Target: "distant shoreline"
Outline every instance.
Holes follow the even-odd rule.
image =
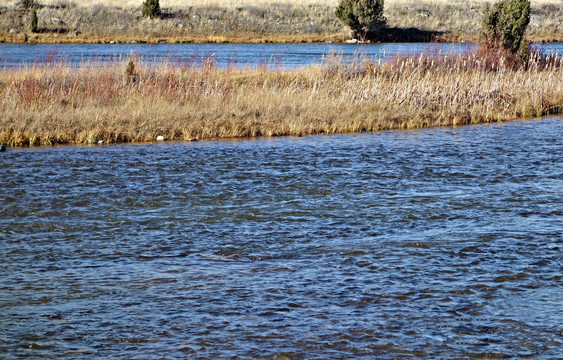
[[[253,38],[238,37],[234,38],[212,37],[176,38],[168,38],[140,39],[136,37],[112,37],[112,40],[104,38],[89,38],[85,37],[75,38],[70,38],[51,36],[33,38],[26,41],[15,37],[0,38],[0,43],[17,44],[303,44],[326,43],[345,44],[348,39],[343,37],[339,34],[332,35],[305,37],[295,38],[295,37]],[[440,39],[432,41],[406,41],[399,38],[394,41],[388,41],[384,42],[378,41],[365,43],[467,43],[477,43],[479,38],[466,36],[461,39],[457,37],[444,37]],[[539,43],[563,43],[563,37],[559,38],[540,36],[527,38],[530,42]]]
[[[307,6],[291,0],[272,2],[263,0],[256,5],[227,6],[207,5],[163,8],[163,16],[159,19],[147,19],[141,16],[140,8],[124,8],[99,4],[80,6],[72,2],[53,2],[45,4],[38,0],[38,33],[32,33],[29,29],[29,10],[11,5],[0,6],[0,43],[108,43],[112,42],[126,43],[137,42],[156,43],[160,42],[175,43],[306,43],[325,42],[342,43],[349,39],[349,32],[334,15],[333,1],[313,1]],[[374,41],[385,42],[477,42],[484,2],[455,2],[402,0],[398,1],[386,1],[385,12],[389,29]],[[538,2],[532,2],[533,9],[531,21],[527,34],[528,40],[536,42],[563,42],[563,6],[543,0]]]

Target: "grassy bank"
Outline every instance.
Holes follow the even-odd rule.
[[[30,33],[28,25],[29,10],[14,6],[15,0],[0,0],[0,41],[7,42],[148,42],[320,42],[328,41],[339,42],[348,39],[348,30],[334,17],[335,0],[281,0],[238,1],[215,0],[179,0],[161,1],[163,19],[146,19],[141,16],[141,0],[119,2],[114,0],[95,0],[75,2],[62,0],[38,0],[39,33]],[[385,5],[385,14],[392,30],[382,35],[381,41],[428,41],[433,40],[458,41],[462,40],[473,41],[477,39],[485,0],[457,1],[433,0],[386,0]],[[534,0],[532,4],[532,16],[528,34],[530,39],[536,41],[563,41],[563,6],[559,0]]]
[[[168,140],[238,138],[243,137],[323,134],[400,129],[493,122],[560,112],[563,107],[563,68],[559,58],[542,59],[532,56],[528,70],[515,70],[493,56],[466,54],[455,56],[422,56],[397,58],[389,63],[377,64],[365,59],[344,62],[336,55],[329,57],[325,64],[293,71],[259,69],[214,69],[211,61],[194,66],[167,64],[150,67],[137,65],[132,75],[126,74],[127,62],[74,68],[61,64],[44,67],[4,71],[0,73],[0,142],[13,146],[68,144],[91,144],[102,140],[106,143],[154,141],[160,134]]]

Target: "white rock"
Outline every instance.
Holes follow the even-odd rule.
[[[345,43],[354,44],[358,43],[358,40],[356,39],[350,39],[345,41],[347,42]]]
[[[165,140],[164,136],[160,135],[158,136],[157,136],[156,140],[159,141],[163,141]]]

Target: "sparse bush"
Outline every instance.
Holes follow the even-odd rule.
[[[134,59],[130,59],[127,66],[126,71],[126,75],[130,76],[134,76],[136,73],[136,66],[133,60]]]
[[[136,65],[134,60],[135,56],[132,54],[129,60],[125,73],[127,81],[131,83],[135,83],[137,82],[137,78]]]
[[[35,1],[33,0],[22,0],[21,3],[22,6],[27,9],[31,9],[35,4]]]
[[[528,59],[528,43],[524,38],[525,31],[530,21],[530,9],[531,5],[529,0],[502,0],[491,7],[487,4],[484,11],[481,34],[481,45],[489,49],[502,51],[508,56],[512,58],[518,58],[522,64]]]
[[[30,31],[34,33],[38,32],[38,19],[35,7],[32,7],[30,12],[29,19],[29,25]]]
[[[160,5],[159,4],[159,0],[145,0],[143,4],[142,11],[142,15],[145,17],[156,18],[160,17],[161,13]]]
[[[375,31],[383,27],[386,23],[386,19],[383,14],[384,0],[341,0],[340,3],[335,12],[335,16],[351,29],[353,37],[360,40],[365,40],[369,32]]]

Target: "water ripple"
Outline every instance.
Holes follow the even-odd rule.
[[[0,156],[3,184],[0,191],[0,351],[6,359],[32,358],[161,357],[302,359],[319,358],[558,358],[563,340],[561,260],[563,244],[563,161],[563,124],[560,117],[503,124],[348,135],[233,141],[112,146],[11,149]]]

